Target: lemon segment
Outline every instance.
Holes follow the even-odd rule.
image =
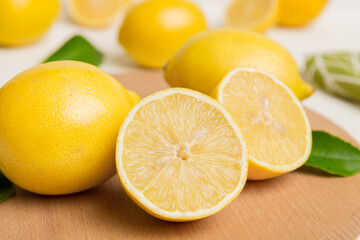
[[[311,150],[311,130],[307,116],[299,102],[292,92],[279,80],[267,73],[260,70],[252,69],[240,68],[234,70],[228,74],[213,93],[216,98],[229,110],[238,125],[242,130],[248,146],[248,151],[250,160],[248,178],[254,180],[271,178],[293,170],[301,166],[307,159]]]
[[[279,8],[279,0],[233,0],[231,4],[229,5],[226,16],[226,22],[228,26],[233,27],[238,27],[253,30],[258,32],[262,32],[269,28],[277,23]]]
[[[240,192],[245,184],[248,166],[246,147],[241,133],[231,116],[221,104],[206,95],[187,89],[174,88],[162,91],[145,98],[131,110],[123,124],[120,131],[117,144],[117,167],[120,180],[125,190],[138,205],[151,214],[162,219],[174,221],[187,221],[202,218],[216,213],[232,201]]]

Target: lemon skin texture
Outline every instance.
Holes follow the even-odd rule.
[[[74,61],[60,61],[43,64],[29,69],[14,77],[0,89],[0,169],[9,180],[24,189],[35,193],[53,195],[74,193],[92,188],[107,180],[116,173],[115,160],[115,150],[117,135],[123,120],[132,107],[140,99],[135,93],[131,93],[124,88],[113,78],[94,66]]]
[[[181,87],[190,88],[201,92],[210,95],[221,80],[232,70],[239,67],[256,68],[270,73],[278,78],[290,88],[300,100],[310,96],[313,92],[313,87],[302,80],[296,62],[288,51],[282,46],[276,42],[260,34],[245,30],[230,29],[223,29],[209,30],[198,34],[191,38],[168,63],[165,68],[165,80],[173,87]]]

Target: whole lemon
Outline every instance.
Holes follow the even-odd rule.
[[[14,77],[0,89],[0,171],[14,183],[22,188],[35,193],[53,195],[74,193],[91,188],[107,180],[116,172],[115,163],[115,148],[118,131],[126,115],[139,98],[136,94],[128,91],[112,77],[94,66],[76,61],[61,61],[43,64],[29,69]]]
[[[50,27],[58,14],[59,8],[59,4],[58,0],[0,0],[0,45],[9,46],[14,46],[27,44],[38,40]]]
[[[195,34],[206,29],[206,22],[202,13],[196,5],[186,0],[148,0],[136,5],[126,16],[119,32],[119,42],[127,51],[129,55],[141,65],[146,67],[155,68],[161,68],[169,58],[173,56],[188,39]]]
[[[286,26],[300,26],[305,25],[309,23],[320,14],[326,4],[327,0],[280,0],[280,7],[279,24]]]
[[[168,83],[174,87],[184,87],[193,89],[210,95],[213,90],[228,72],[238,67],[256,68],[268,72],[281,80],[296,94],[299,99],[303,99],[312,94],[313,90],[312,86],[302,81],[297,65],[295,61],[287,50],[279,44],[272,40],[260,34],[248,31],[232,29],[219,29],[205,31],[191,38],[174,57],[170,60],[165,68],[165,77]]]

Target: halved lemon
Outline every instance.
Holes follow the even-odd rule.
[[[226,16],[226,21],[228,26],[237,27],[248,29],[256,31],[261,32],[274,25],[277,23],[279,12],[279,0],[233,0],[231,4],[229,5]]]
[[[240,130],[226,109],[215,100],[203,94],[192,90],[177,88],[173,88],[158,92],[143,99],[129,113],[120,130],[117,145],[117,168],[120,180],[127,194],[143,209],[154,216],[163,219],[173,221],[188,221],[203,218],[219,211],[231,202],[241,191],[246,181],[248,166],[246,146]]]
[[[69,13],[72,19],[77,23],[84,26],[91,27],[104,27],[111,23],[116,16],[126,3],[131,0],[68,0]]]
[[[306,114],[299,101],[296,97],[281,81],[267,73],[257,69],[239,68],[230,72],[221,82],[214,92],[214,96],[229,110],[238,125],[242,130],[247,143],[249,158],[249,166],[248,179],[258,180],[271,178],[296,169],[305,163],[310,153],[312,144],[312,138],[310,125]]]

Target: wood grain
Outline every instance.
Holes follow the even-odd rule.
[[[33,194],[18,188],[16,196],[0,204],[0,239],[355,239],[360,233],[360,174],[353,177],[343,178],[324,173],[308,167],[303,167],[296,171],[271,180],[261,181],[248,181],[242,193],[227,207],[215,215],[199,221],[184,223],[172,223],[156,219],[137,207],[124,192],[116,176],[98,187],[88,191],[76,194],[64,196],[44,196]],[[145,72],[115,76],[127,87],[138,92],[142,96],[167,87],[159,72]],[[328,131],[355,144],[354,140],[341,129],[326,119],[308,110],[309,116],[313,129],[320,129]]]

